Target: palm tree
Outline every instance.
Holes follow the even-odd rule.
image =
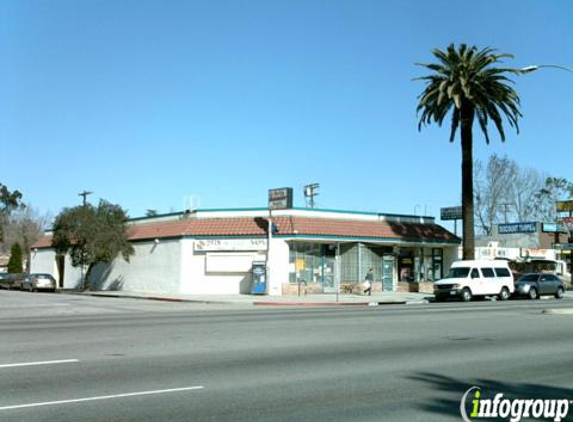
[[[474,259],[474,251],[473,159],[472,155],[473,143],[472,129],[475,117],[489,145],[488,126],[489,120],[493,121],[502,141],[506,141],[502,121],[502,115],[519,134],[518,119],[521,115],[519,108],[520,102],[518,95],[509,85],[512,81],[504,75],[508,73],[521,74],[520,70],[492,66],[506,57],[513,58],[511,54],[496,54],[496,50],[489,48],[480,49],[462,44],[457,48],[451,43],[445,52],[435,48],[432,53],[440,62],[429,64],[418,64],[432,71],[431,75],[414,79],[426,81],[426,86],[419,98],[417,112],[420,117],[418,129],[433,122],[440,126],[451,109],[451,125],[450,142],[454,141],[456,131],[460,126],[462,158],[463,259]]]

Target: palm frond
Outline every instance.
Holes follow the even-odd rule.
[[[451,110],[451,122],[450,141],[453,141],[463,117],[462,108],[475,110],[475,116],[484,135],[486,142],[490,142],[488,131],[489,121],[493,122],[502,140],[506,140],[503,125],[504,118],[519,133],[518,121],[521,116],[519,95],[512,89],[514,81],[509,78],[509,74],[515,75],[521,74],[519,70],[505,66],[497,68],[496,63],[502,63],[504,59],[513,58],[512,54],[500,53],[491,47],[479,48],[462,43],[457,47],[451,43],[445,50],[437,49],[432,50],[436,63],[417,64],[431,71],[431,74],[414,79],[424,81],[427,85],[418,98],[417,114],[419,118],[418,128],[436,122],[440,127]],[[473,111],[470,116],[473,122]]]

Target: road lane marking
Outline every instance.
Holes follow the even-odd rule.
[[[193,390],[203,389],[205,386],[193,386],[187,387],[170,389],[146,391],[128,393],[104,396],[82,398],[65,400],[46,402],[33,403],[17,405],[5,406],[0,407],[0,411],[17,409],[38,407],[85,402],[106,400],[130,397],[138,396],[162,394]]]
[[[76,363],[80,361],[77,359],[67,359],[65,360],[42,361],[34,362],[19,363],[7,364],[2,364],[0,365],[0,369],[3,368],[22,367],[26,366],[47,365],[55,364],[72,363]]]

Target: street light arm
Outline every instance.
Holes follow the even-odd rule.
[[[524,67],[518,70],[522,73],[530,73],[535,71],[540,68],[555,68],[567,71],[573,73],[573,69],[571,68],[559,65],[551,64],[542,64],[538,65],[532,65]]]

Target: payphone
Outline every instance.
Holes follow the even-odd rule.
[[[252,281],[251,294],[266,294],[267,280],[266,261],[253,261],[252,266]]]

